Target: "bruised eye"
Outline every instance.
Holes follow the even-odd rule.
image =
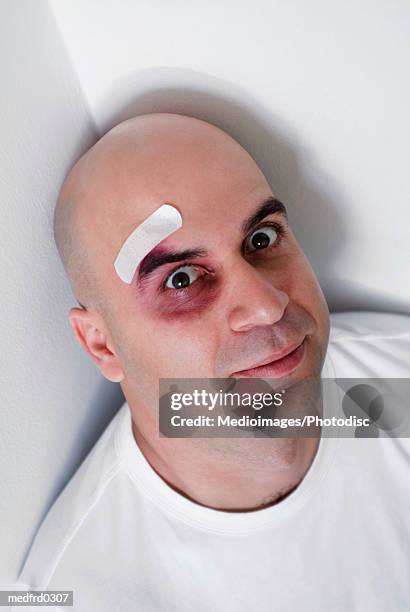
[[[252,233],[247,240],[246,244],[246,248],[247,252],[251,252],[257,250],[265,249],[271,246],[276,242],[279,237],[279,233],[271,226],[264,226],[259,228]]]
[[[187,265],[179,268],[170,274],[167,278],[165,283],[165,287],[172,289],[182,289],[189,286],[194,282],[201,276],[201,272],[194,267]]]

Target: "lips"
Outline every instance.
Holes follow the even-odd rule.
[[[248,369],[235,372],[230,376],[237,377],[249,377],[268,378],[266,377],[277,378],[289,374],[295,370],[300,364],[304,358],[306,345],[306,337],[300,342],[290,345],[280,352],[272,355],[257,362]]]

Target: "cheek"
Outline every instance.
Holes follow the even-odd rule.
[[[299,300],[306,302],[306,304],[318,302],[322,297],[321,290],[313,270],[309,262],[302,252],[298,251],[287,263],[283,271],[283,276],[285,280],[286,289],[291,297],[297,296]]]
[[[149,368],[159,378],[184,378],[213,376],[214,366],[214,356],[218,346],[218,338],[215,330],[203,323],[199,325],[193,321],[180,326],[173,324],[169,325],[165,322],[159,323],[151,328],[151,336],[155,336],[155,350],[151,350],[149,361],[143,366]]]
[[[328,335],[329,321],[329,312],[326,300],[315,274],[306,257],[302,252],[290,277],[292,278],[289,291],[291,299],[306,310],[316,322],[318,330],[319,336],[324,339]]]
[[[136,361],[140,364],[146,376],[150,376],[157,382],[158,378],[183,378],[207,376],[213,376],[214,369],[215,355],[219,345],[219,330],[215,316],[219,294],[217,290],[188,297],[184,296],[176,300],[154,303],[140,304],[138,308],[138,320],[142,322],[140,326],[135,326],[135,322],[130,325],[130,333],[135,337],[131,342]],[[132,334],[133,327],[136,333]]]

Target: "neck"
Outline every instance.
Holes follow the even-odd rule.
[[[165,482],[179,493],[199,504],[215,509],[227,511],[248,511],[260,509],[279,502],[297,488],[310,466],[316,454],[319,442],[319,438],[275,439],[258,438],[212,439],[205,438],[181,439],[158,437],[154,422],[144,419],[144,430],[140,427],[133,414],[133,431],[135,439],[141,451],[151,466]]]

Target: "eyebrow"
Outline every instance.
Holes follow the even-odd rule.
[[[206,249],[201,247],[193,249],[188,249],[180,251],[171,251],[160,245],[146,255],[139,265],[137,277],[139,283],[148,278],[154,270],[166,264],[192,260],[201,257],[205,257],[209,254]],[[256,211],[243,222],[242,227],[243,233],[246,234],[261,221],[266,217],[273,214],[280,214],[287,219],[287,213],[284,204],[274,197],[268,197],[256,210]]]
[[[247,233],[252,229],[261,221],[266,217],[272,214],[279,214],[285,217],[286,221],[288,218],[286,208],[283,203],[279,200],[273,197],[269,197],[268,199],[264,201],[252,215],[245,220],[242,227],[245,234]]]
[[[189,249],[181,251],[169,251],[161,247],[156,247],[149,253],[145,257],[140,263],[138,271],[138,280],[141,281],[146,278],[158,267],[171,263],[183,261],[188,261],[200,257],[204,257],[208,254],[206,250],[201,248],[193,249]]]

